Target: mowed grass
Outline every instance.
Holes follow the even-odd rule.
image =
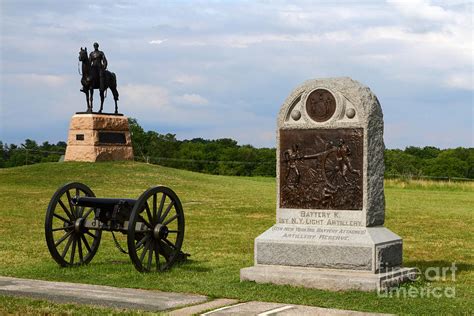
[[[365,311],[410,314],[447,314],[472,313],[474,309],[474,261],[473,257],[474,239],[474,183],[448,184],[393,181],[386,181],[386,226],[404,239],[404,264],[424,270],[430,267],[449,267],[455,261],[457,269],[454,282],[450,273],[445,279],[430,283],[423,279],[403,287],[418,290],[436,287],[455,287],[455,298],[414,295],[417,297],[378,297],[377,293],[352,291],[344,292],[333,292],[295,287],[239,282],[239,269],[253,265],[254,238],[273,225],[275,218],[275,178],[226,177],[202,174],[133,162],[114,163],[50,163],[0,170],[0,275],[40,279],[203,294],[213,297],[237,298],[243,301],[254,300],[268,301]],[[183,203],[186,220],[186,231],[183,250],[191,254],[190,260],[164,273],[141,274],[135,270],[128,256],[120,253],[115,247],[110,233],[104,233],[98,253],[89,265],[76,268],[60,268],[50,256],[44,239],[44,216],[50,198],[59,186],[72,181],[86,183],[100,197],[116,197],[137,198],[145,189],[158,184],[169,186],[177,193]],[[5,297],[0,300],[0,311],[22,312],[32,301]],[[61,305],[53,304],[46,306],[39,300],[33,310],[39,313],[50,307],[50,313],[60,313]]]
[[[140,316],[163,315],[167,315],[164,313],[156,313],[134,310],[108,308],[97,306],[73,304],[66,304],[54,303],[44,300],[20,297],[0,296],[0,315],[71,315],[121,315]]]

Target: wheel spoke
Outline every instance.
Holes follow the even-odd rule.
[[[143,216],[139,215],[138,218],[137,224],[139,222],[140,222],[144,223],[148,228],[152,229],[152,228],[151,224],[146,221]]]
[[[82,247],[81,238],[78,238],[77,242],[78,244],[78,250],[80,262],[82,264],[84,260],[83,257],[83,251]]]
[[[141,261],[143,265],[143,261],[146,254],[148,252],[148,248],[151,241],[152,240],[148,239],[145,244],[143,251],[140,257],[140,263]]]
[[[72,198],[70,193],[68,189],[66,192],[66,194],[70,208],[72,214],[76,215],[77,218],[76,210],[72,203]]]
[[[153,256],[153,252],[154,244],[153,240],[151,240],[149,246],[150,250],[149,250],[147,266],[147,269],[150,270],[151,268]]]
[[[80,216],[83,218],[87,218],[89,215],[94,209],[92,207],[90,208],[89,209],[84,216]]]
[[[76,208],[77,218],[81,218],[82,216],[83,210],[84,212],[84,207],[80,206],[76,206]]]
[[[154,224],[157,219],[157,195],[155,194],[153,194],[153,212],[152,216],[153,214],[152,220]]]
[[[74,264],[75,251],[76,247],[76,239],[74,235],[72,236],[73,240],[72,247],[70,258],[71,262],[70,261],[71,265]]]
[[[46,238],[46,242],[51,255],[60,266],[76,266],[86,264],[90,261],[95,254],[100,243],[101,235],[102,231],[98,228],[87,228],[87,224],[84,219],[94,217],[95,208],[85,207],[76,204],[76,198],[93,197],[94,193],[84,184],[76,182],[71,182],[59,188],[53,196],[49,204],[46,214],[45,228]],[[84,225],[79,232],[78,230],[79,218]],[[81,218],[84,214],[85,218]]]
[[[169,224],[169,223],[173,221],[177,218],[178,218],[178,214],[175,214],[175,215],[162,224],[162,225],[166,225],[165,226]]]
[[[150,224],[153,224],[153,219],[149,206],[147,201],[145,204],[145,208],[148,218]]]
[[[90,251],[91,253],[91,249],[89,244],[85,236],[83,235],[81,235],[81,238],[85,246],[89,253]]]
[[[63,259],[64,259],[70,246],[72,241],[73,241],[73,237],[72,234],[69,238],[67,243],[62,253],[61,257],[63,257]]]
[[[146,190],[140,197],[130,217],[129,224],[130,231],[127,237],[127,242],[130,246],[130,257],[137,270],[144,272],[153,271],[162,271],[167,269],[177,260],[184,232],[182,208],[179,200],[171,189],[159,186]],[[162,224],[163,228],[160,233],[161,237],[155,237],[154,232],[158,224]],[[171,234],[163,239],[163,234],[167,235],[169,233]]]
[[[162,253],[164,258],[167,264],[169,261],[170,257],[166,255],[170,255],[164,252],[166,251],[165,249],[167,248],[166,244],[162,244],[159,246],[163,249],[163,253]],[[163,240],[159,240],[160,244],[162,241]]]
[[[97,237],[93,234],[88,231],[84,232],[93,238],[96,239]]]
[[[155,242],[157,243],[154,243],[155,256],[156,266],[157,271],[160,270],[160,266],[159,251],[159,241]]]
[[[160,205],[158,209],[158,211],[157,218],[159,224],[160,221],[162,212],[166,198],[166,196],[163,192],[162,197],[160,203]]]
[[[163,222],[163,221],[169,213],[174,204],[174,202],[172,199],[171,201],[162,217],[160,219],[159,223]]]
[[[163,238],[165,239],[161,239],[171,247],[176,250],[177,248],[173,243],[166,238]]]
[[[61,199],[58,199],[58,203],[59,203],[61,207],[69,218],[72,220],[76,217],[73,217],[69,210],[67,208],[64,204]]]
[[[135,246],[137,249],[143,245],[143,243],[147,241],[150,236],[151,235],[145,235]]]
[[[59,243],[60,244],[67,238],[71,235],[73,231],[70,231],[68,232],[55,243],[55,247],[58,247]]]
[[[51,231],[57,231],[69,229],[75,226],[73,225],[67,225],[69,226],[60,227],[52,229]]]

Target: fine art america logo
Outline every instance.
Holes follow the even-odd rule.
[[[411,273],[408,277],[411,282],[420,282],[418,285],[409,284],[398,288],[393,288],[387,287],[378,289],[378,296],[388,298],[396,297],[411,298],[455,298],[456,292],[456,286],[433,286],[434,281],[436,283],[449,281],[456,282],[456,272],[458,268],[454,262],[450,266],[444,267],[428,267],[423,271],[419,268],[415,267],[415,273]],[[389,272],[391,268],[386,268],[385,271]]]

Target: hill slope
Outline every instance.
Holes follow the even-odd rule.
[[[239,269],[253,264],[253,240],[272,225],[275,219],[275,180],[271,178],[252,178],[215,176],[132,162],[115,163],[48,163],[0,170],[0,275],[144,288],[201,293],[218,297],[232,297],[244,300],[264,300],[368,311],[400,313],[449,313],[473,310],[473,260],[472,256],[474,193],[472,185],[456,186],[444,186],[400,185],[391,181],[386,188],[387,206],[386,226],[404,238],[405,265],[421,268],[449,266],[455,261],[459,269],[456,281],[434,282],[432,286],[456,286],[456,298],[379,298],[376,293],[345,292],[337,293],[284,286],[260,285],[249,282],[239,283]],[[157,184],[163,184],[175,190],[182,201],[186,218],[186,233],[183,249],[192,255],[190,262],[175,267],[167,273],[140,274],[133,267],[128,257],[115,250],[110,234],[104,233],[98,254],[88,266],[71,269],[59,268],[50,256],[45,243],[43,230],[45,211],[50,198],[58,187],[71,180],[85,183],[100,197],[117,197],[136,198],[146,189]],[[415,283],[416,288],[426,287],[425,280]]]

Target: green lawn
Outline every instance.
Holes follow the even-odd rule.
[[[142,311],[109,308],[87,305],[50,303],[49,301],[27,298],[4,296],[0,295],[0,316],[5,314],[20,315],[66,315],[70,316],[79,315],[114,315],[147,316],[165,314],[163,313],[154,313]]]
[[[214,176],[144,164],[143,163],[48,163],[0,170],[0,275],[53,280],[204,294],[213,297],[225,297],[243,300],[260,300],[356,310],[409,314],[468,313],[474,311],[474,261],[473,257],[474,239],[474,187],[472,183],[462,184],[410,183],[390,181],[386,185],[386,226],[404,238],[404,262],[406,266],[416,266],[423,270],[429,267],[448,267],[454,261],[458,268],[455,282],[449,276],[446,280],[429,284],[424,280],[405,286],[419,290],[431,287],[455,287],[455,298],[418,297],[414,298],[395,297],[389,298],[378,297],[376,293],[355,292],[331,292],[286,286],[264,285],[239,281],[239,269],[253,265],[253,243],[255,238],[273,224],[275,219],[275,180],[271,178],[253,178]],[[159,184],[169,186],[176,191],[183,203],[186,219],[186,233],[183,250],[191,254],[191,260],[165,273],[140,274],[135,270],[127,255],[121,254],[115,247],[110,234],[104,232],[98,253],[89,265],[77,268],[60,268],[50,256],[44,238],[44,215],[50,198],[58,187],[71,180],[85,183],[100,197],[118,197],[137,198],[146,188]],[[33,305],[31,300],[2,297],[0,301],[0,311],[21,312],[28,306],[28,312],[43,313],[44,309],[50,309],[48,313],[59,313],[62,305],[49,304],[39,301]],[[69,311],[72,305],[64,305]]]

